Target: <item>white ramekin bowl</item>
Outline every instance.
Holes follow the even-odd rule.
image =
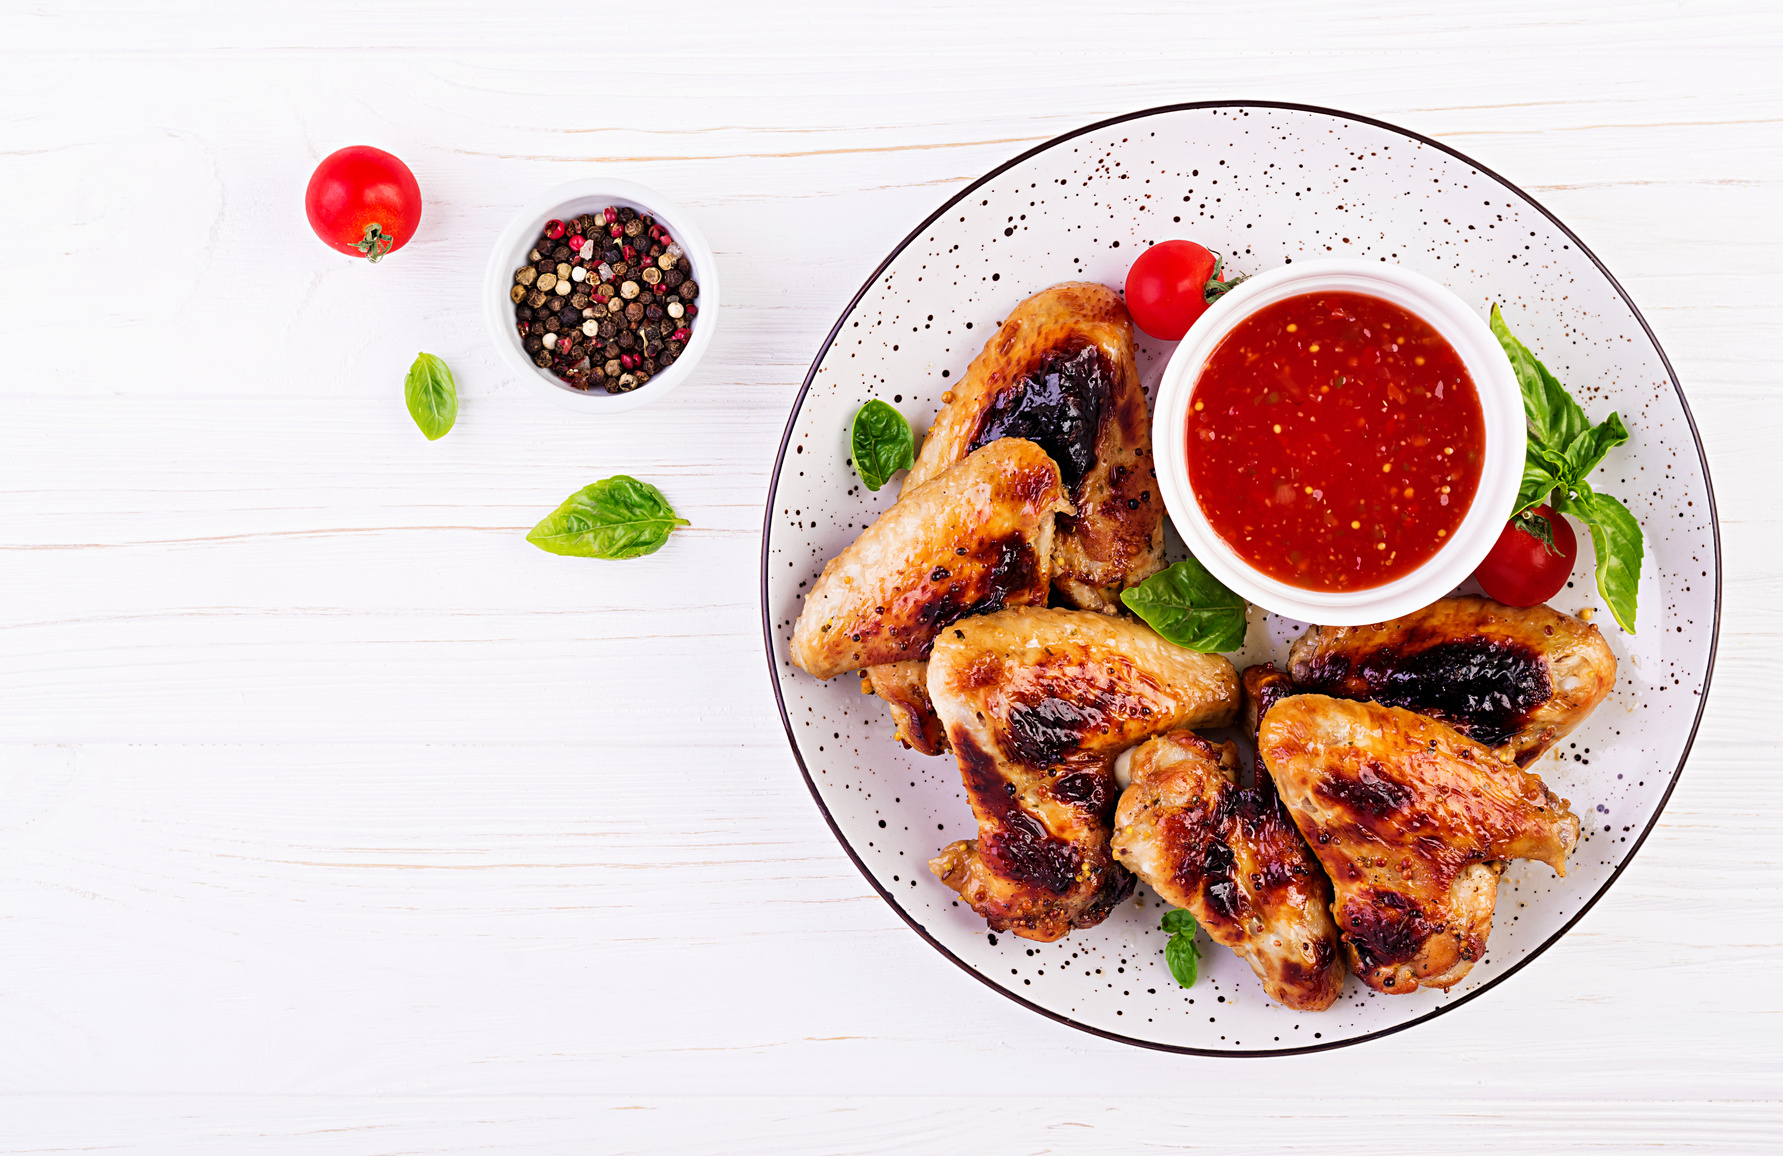
[[[719,314],[719,278],[713,252],[685,211],[643,185],[614,178],[592,177],[572,181],[544,191],[526,203],[503,230],[493,247],[485,277],[485,318],[502,360],[552,402],[588,415],[610,415],[645,405],[674,389],[690,375],[710,345]],[[698,309],[687,345],[678,360],[629,393],[611,394],[600,388],[584,392],[571,388],[547,370],[539,368],[524,351],[514,318],[514,306],[509,296],[515,270],[521,267],[547,221],[596,212],[609,206],[629,207],[654,217],[683,248],[699,288]]]
[[[1219,579],[1250,602],[1290,618],[1323,625],[1363,625],[1402,616],[1436,601],[1467,579],[1495,543],[1511,511],[1523,471],[1526,435],[1521,393],[1506,355],[1482,318],[1445,287],[1418,274],[1387,264],[1335,259],[1286,265],[1250,278],[1217,300],[1188,332],[1163,371],[1153,415],[1153,443],[1161,493],[1174,524],[1191,553]],[[1236,325],[1260,309],[1293,296],[1322,291],[1348,291],[1382,298],[1426,320],[1457,351],[1476,388],[1484,417],[1485,449],[1479,486],[1460,527],[1434,555],[1414,571],[1382,586],[1357,591],[1323,592],[1294,587],[1257,570],[1212,529],[1189,483],[1185,442],[1188,410],[1196,383],[1211,354]]]

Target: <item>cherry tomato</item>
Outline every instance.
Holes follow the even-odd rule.
[[[1161,340],[1179,340],[1205,311],[1210,300],[1228,287],[1220,278],[1220,260],[1204,246],[1185,240],[1172,240],[1151,246],[1132,263],[1125,284],[1125,300],[1134,322],[1144,333]]]
[[[406,244],[414,233],[423,212],[419,185],[409,168],[393,154],[368,146],[351,146],[332,153],[318,165],[308,184],[305,201],[308,219],[317,235],[335,250],[375,262]]]
[[[1487,595],[1498,602],[1517,607],[1527,607],[1546,602],[1558,594],[1571,574],[1577,555],[1577,543],[1574,531],[1565,518],[1556,514],[1547,504],[1533,507],[1532,512],[1546,518],[1552,528],[1555,554],[1535,535],[1521,528],[1514,522],[1507,523],[1493,547],[1474,574]]]

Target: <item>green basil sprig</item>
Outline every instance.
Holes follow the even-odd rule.
[[[1496,303],[1490,313],[1490,327],[1508,356],[1522,391],[1528,427],[1525,468],[1512,520],[1551,546],[1551,530],[1542,516],[1525,512],[1546,502],[1557,512],[1574,516],[1589,528],[1596,557],[1596,582],[1601,596],[1624,631],[1634,634],[1639,577],[1644,551],[1643,535],[1635,518],[1617,498],[1594,490],[1584,479],[1613,448],[1629,440],[1629,432],[1616,411],[1594,427],[1565,388],[1507,328]]]
[[[436,440],[445,435],[455,424],[458,402],[455,381],[446,363],[440,357],[420,352],[407,374],[404,389],[407,408],[416,424],[428,440]]]
[[[877,492],[895,471],[912,468],[914,461],[914,436],[908,421],[893,407],[881,400],[871,399],[859,409],[853,419],[850,432],[851,454],[860,477],[869,490]]]
[[[555,554],[616,560],[634,558],[653,553],[664,545],[675,528],[691,524],[678,516],[658,488],[626,475],[617,475],[577,491],[527,533],[527,540],[544,550]]]
[[[1227,588],[1191,556],[1121,593],[1123,604],[1169,642],[1193,651],[1214,652],[1238,650],[1244,643],[1247,626],[1247,605],[1243,598]]]
[[[1165,946],[1165,957],[1168,968],[1181,987],[1191,989],[1198,977],[1198,965],[1201,955],[1195,941],[1198,924],[1192,913],[1183,909],[1172,909],[1163,915],[1159,928],[1171,935]]]

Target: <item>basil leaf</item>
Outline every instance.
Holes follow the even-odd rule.
[[[1562,497],[1556,505],[1557,510],[1577,517],[1589,527],[1596,557],[1596,580],[1599,592],[1621,628],[1631,634],[1635,633],[1639,576],[1644,554],[1643,536],[1638,522],[1620,501],[1610,495],[1595,492],[1582,482],[1577,484],[1577,494]]]
[[[1247,605],[1242,597],[1225,587],[1192,556],[1121,592],[1122,603],[1167,641],[1187,649],[1205,652],[1233,651],[1243,646],[1247,628]]]
[[[851,424],[850,447],[854,463],[864,484],[872,491],[878,491],[894,472],[910,468],[914,463],[914,436],[908,421],[894,408],[881,400],[871,399],[858,410]]]
[[[1629,432],[1615,411],[1607,419],[1575,438],[1565,449],[1563,456],[1566,471],[1563,481],[1580,482],[1600,463],[1609,450],[1628,441]]]
[[[1164,914],[1159,928],[1172,934],[1165,947],[1166,964],[1179,985],[1185,988],[1193,987],[1198,977],[1198,965],[1201,955],[1195,941],[1198,924],[1191,912],[1181,909],[1174,909]]]
[[[457,393],[453,375],[443,360],[431,354],[419,353],[406,378],[404,387],[407,409],[420,430],[430,442],[444,436],[454,426],[457,413]]]
[[[1186,933],[1193,936],[1198,929],[1198,923],[1192,912],[1185,909],[1174,908],[1164,914],[1161,920],[1160,929],[1171,934]]]
[[[525,537],[536,546],[553,554],[618,560],[638,557],[658,551],[675,528],[691,524],[677,515],[661,492],[654,486],[625,475],[617,475],[579,490],[539,523]]]
[[[1548,497],[1561,483],[1557,473],[1557,464],[1531,439],[1527,444],[1525,468],[1512,516],[1514,518],[1532,506],[1542,504],[1547,501]]]
[[[1511,363],[1523,396],[1527,420],[1536,438],[1543,447],[1558,451],[1568,446],[1590,427],[1582,409],[1558,381],[1507,328],[1498,306],[1493,304],[1489,323]]]

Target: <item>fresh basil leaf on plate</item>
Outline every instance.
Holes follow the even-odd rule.
[[[1540,516],[1523,517],[1528,509],[1553,497],[1553,510],[1579,518],[1590,531],[1596,557],[1596,585],[1618,624],[1631,635],[1635,630],[1639,574],[1645,545],[1638,523],[1619,499],[1594,491],[1585,479],[1612,449],[1627,442],[1631,434],[1616,411],[1595,426],[1589,423],[1582,408],[1524,344],[1510,333],[1496,304],[1492,305],[1489,324],[1510,361],[1523,393],[1528,428],[1525,469],[1512,519],[1552,547],[1550,528]]]
[[[1619,625],[1630,634],[1634,634],[1639,575],[1644,555],[1644,542],[1639,523],[1619,500],[1608,494],[1598,493],[1579,482],[1577,493],[1557,501],[1556,510],[1575,516],[1586,525],[1590,532],[1597,561],[1596,578],[1598,589]]]
[[[428,440],[436,440],[445,435],[455,424],[458,402],[454,377],[446,364],[440,357],[419,352],[405,379],[405,399],[408,410],[419,429]]]
[[[911,468],[914,463],[914,435],[909,423],[896,409],[879,399],[871,399],[858,410],[851,424],[850,445],[853,461],[862,480],[869,490],[878,492],[895,472]]]
[[[617,475],[577,491],[527,533],[527,541],[553,554],[616,560],[639,557],[659,550],[676,527],[691,525],[677,515],[662,493],[654,486],[625,475]]]
[[[1226,587],[1191,556],[1121,593],[1123,604],[1167,641],[1187,649],[1205,652],[1233,651],[1243,646],[1247,627],[1247,605],[1243,598]]]
[[[1533,506],[1545,503],[1552,492],[1559,484],[1556,464],[1549,461],[1546,454],[1531,440],[1526,448],[1526,458],[1525,469],[1518,493],[1513,518]]]
[[[1173,909],[1165,913],[1160,923],[1160,929],[1171,935],[1165,946],[1165,957],[1168,968],[1181,987],[1190,989],[1198,979],[1198,965],[1201,955],[1195,941],[1198,924],[1192,913],[1182,909]]]
[[[1582,409],[1561,384],[1507,328],[1498,306],[1493,304],[1489,323],[1511,363],[1524,399],[1526,414],[1533,433],[1542,446],[1560,451],[1591,426]]]
[[[1616,412],[1612,412],[1605,420],[1576,437],[1564,450],[1565,476],[1577,480],[1583,480],[1602,460],[1609,450],[1628,441],[1629,432]]]

